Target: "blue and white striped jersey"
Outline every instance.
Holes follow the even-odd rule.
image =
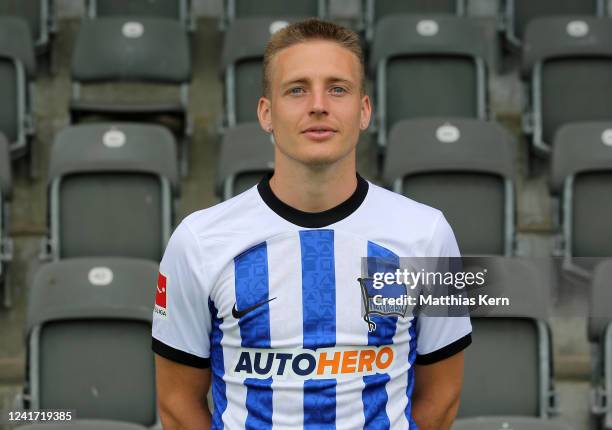
[[[370,316],[373,328],[364,320],[360,283],[363,257],[382,257],[391,262],[403,257],[459,256],[453,233],[441,212],[371,184],[360,177],[356,192],[341,205],[321,213],[304,213],[288,206],[274,196],[267,179],[237,197],[189,216],[175,230],[162,260],[153,323],[153,349],[159,355],[186,365],[211,368],[214,408],[212,429],[418,429],[411,416],[411,396],[414,385],[414,363],[435,363],[458,352],[470,344],[471,325],[468,317],[450,318],[407,315],[403,316]]]

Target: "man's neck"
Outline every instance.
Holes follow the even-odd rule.
[[[270,180],[270,187],[276,197],[287,205],[304,212],[322,212],[337,206],[350,198],[357,188],[357,180],[354,160],[346,160],[350,162],[328,168],[311,169],[303,166],[288,166],[284,164],[277,165],[273,176]]]

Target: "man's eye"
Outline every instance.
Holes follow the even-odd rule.
[[[333,87],[331,90],[332,93],[335,94],[342,94],[346,92],[345,88],[341,87]]]
[[[289,93],[293,95],[297,95],[303,93],[303,88],[299,87],[294,87],[296,88],[291,88],[289,91]]]

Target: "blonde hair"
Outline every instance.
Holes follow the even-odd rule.
[[[358,35],[353,31],[335,23],[313,18],[291,24],[273,34],[266,47],[263,60],[263,78],[262,87],[264,96],[269,98],[270,90],[270,65],[273,58],[279,51],[297,44],[312,40],[322,40],[335,42],[355,55],[359,61],[361,78],[361,92],[365,94],[365,82],[364,57]]]

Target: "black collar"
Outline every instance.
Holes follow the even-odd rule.
[[[337,222],[347,217],[357,210],[364,200],[367,194],[369,186],[367,181],[357,174],[357,186],[355,191],[347,200],[332,208],[322,212],[305,212],[294,208],[283,202],[275,196],[269,184],[272,173],[270,173],[260,181],[257,187],[261,197],[268,207],[278,215],[288,221],[299,226],[309,228],[321,228]]]

